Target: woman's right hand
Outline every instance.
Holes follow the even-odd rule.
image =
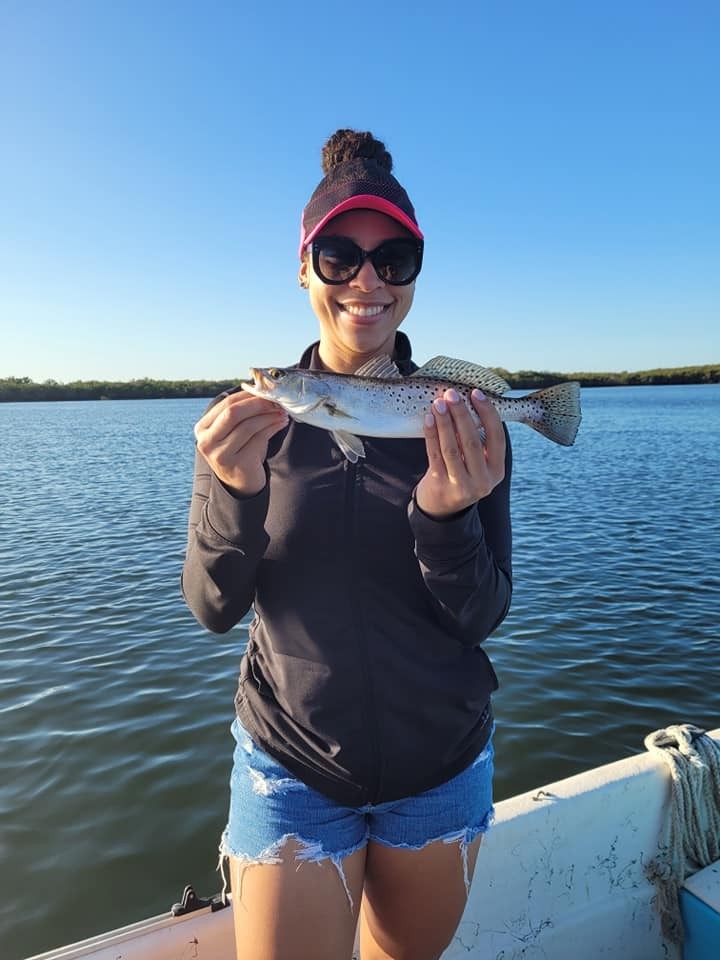
[[[266,479],[264,466],[269,439],[289,422],[287,413],[275,403],[239,390],[213,406],[196,424],[194,430],[198,450],[221,482],[238,494],[249,496],[259,493],[265,487]]]

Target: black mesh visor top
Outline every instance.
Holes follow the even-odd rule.
[[[337,165],[324,178],[315,190],[303,213],[303,232],[305,236],[309,235],[317,225],[342,202],[358,195],[374,195],[395,205],[417,225],[415,211],[405,190],[388,170],[378,164],[375,160],[364,158],[357,158]]]

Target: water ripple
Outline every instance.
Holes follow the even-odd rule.
[[[205,401],[122,402],[0,405],[0,654],[4,668],[0,683],[0,813],[2,817],[0,895],[3,957],[9,960],[165,910],[190,880],[203,892],[216,891],[215,850],[224,821],[231,748],[229,725],[239,660],[247,638],[247,623],[221,638],[204,633],[181,604],[179,589],[193,458],[192,426]],[[523,427],[514,428],[514,599],[510,616],[486,645],[502,684],[497,697],[497,796],[502,797],[640,750],[646,732],[682,719],[718,727],[720,554],[720,391],[719,387],[583,390],[584,419],[577,447],[562,451]]]

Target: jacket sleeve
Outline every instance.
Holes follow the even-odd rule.
[[[440,618],[446,620],[451,631],[468,647],[481,643],[501,624],[509,609],[512,591],[510,496],[512,457],[509,438],[506,431],[507,448],[504,479],[490,494],[475,506],[443,520],[433,519],[423,512],[412,499],[408,510],[410,525],[415,541],[415,551],[425,583],[433,598]]]
[[[257,495],[243,498],[234,495],[220,482],[202,456],[196,452],[193,490],[190,511],[187,549],[181,577],[182,593],[192,613],[202,625],[213,632],[224,633],[237,624],[248,611],[254,601],[256,572],[269,541],[264,527],[269,501],[269,483]]]

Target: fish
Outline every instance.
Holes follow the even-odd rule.
[[[580,385],[577,381],[567,381],[518,397],[504,397],[510,385],[495,371],[470,362],[443,356],[432,358],[410,376],[403,376],[390,356],[384,355],[366,362],[353,375],[297,368],[250,368],[251,380],[242,381],[240,386],[249,393],[276,402],[295,420],[329,431],[347,459],[354,464],[366,453],[361,437],[422,438],[424,418],[434,399],[442,396],[445,390],[454,388],[464,400],[475,425],[482,431],[482,424],[470,400],[471,391],[477,387],[486,395],[503,421],[518,421],[526,424],[552,441],[563,446],[573,446],[581,420]]]

